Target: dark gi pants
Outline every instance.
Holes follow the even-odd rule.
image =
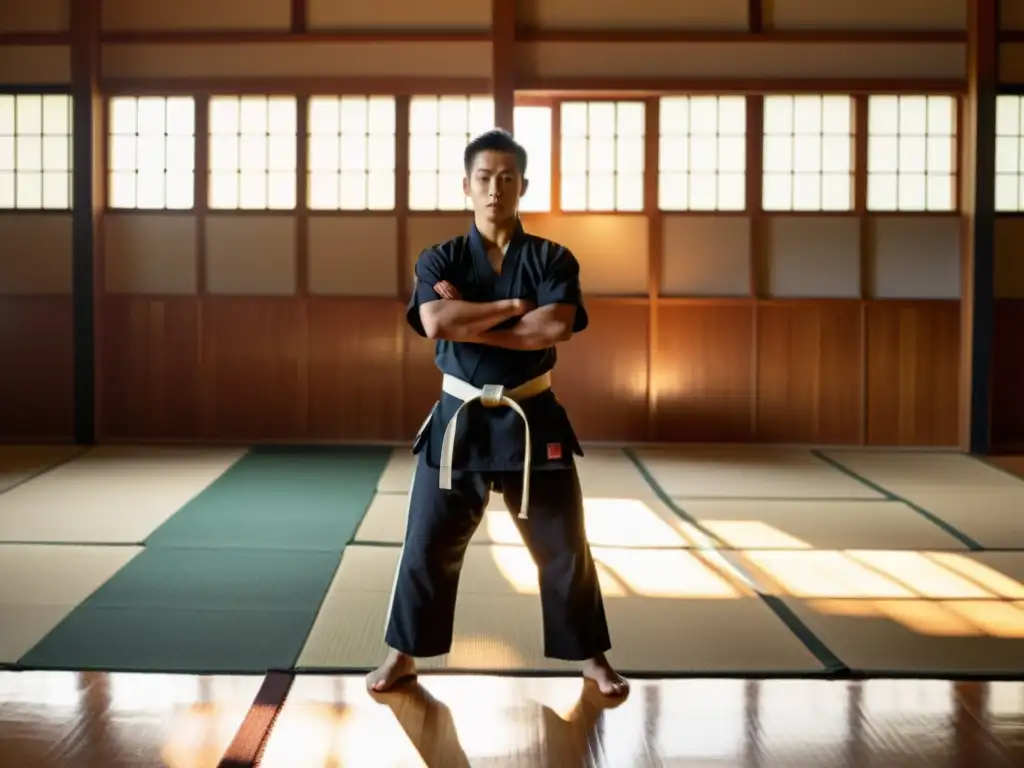
[[[576,469],[533,471],[527,520],[518,519],[522,489],[522,472],[454,473],[451,491],[438,489],[439,473],[427,465],[421,452],[411,492],[406,538],[396,578],[385,642],[392,648],[417,658],[443,655],[451,649],[457,591],[465,551],[483,516],[492,487],[502,494],[539,571],[546,657],[568,660],[585,660],[608,650],[611,645],[597,573],[585,535],[582,494]]]

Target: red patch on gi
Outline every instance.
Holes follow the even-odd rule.
[[[549,443],[547,446],[547,456],[548,460],[558,460],[562,458],[562,453],[561,444],[557,443]]]

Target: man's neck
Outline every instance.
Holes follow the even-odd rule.
[[[487,244],[496,246],[500,249],[504,250],[510,242],[518,226],[518,218],[514,217],[504,222],[486,222],[476,221],[476,227],[482,237]]]

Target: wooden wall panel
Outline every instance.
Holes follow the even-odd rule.
[[[923,445],[952,447],[958,445],[958,423],[960,332],[960,309],[958,301],[876,301],[868,304],[867,315],[868,342],[867,355],[868,412],[867,431],[868,443],[874,445]]]
[[[218,298],[203,299],[201,331],[202,396],[204,433],[209,437],[231,440],[302,440],[308,438],[308,332],[304,302],[291,298]]]
[[[652,366],[652,395],[656,404],[653,439],[662,442],[689,441],[745,441],[753,439],[751,414],[753,377],[753,303],[743,302],[662,302],[658,305],[655,354]]]
[[[2,296],[0,300],[0,357],[5,367],[0,379],[0,440],[47,440],[70,441],[73,435],[73,397],[72,304],[70,296]]]
[[[1024,335],[1024,299],[997,299],[995,304],[994,359],[992,406],[992,440],[995,448],[1021,450],[1024,446],[1024,355],[1020,354]]]
[[[345,439],[362,441],[404,440],[402,370],[404,309],[394,300],[357,298],[335,299],[319,298],[307,300],[309,372],[309,437],[315,440]]]
[[[104,365],[99,372],[101,400],[101,439],[129,438],[147,440],[197,440],[203,437],[201,420],[200,301],[194,297],[107,296],[103,306],[102,343]]]
[[[832,444],[854,444],[860,440],[861,398],[861,326],[859,301],[831,301],[764,302],[758,307],[757,362],[757,435],[760,441]]]
[[[646,301],[620,301],[604,299],[590,299],[587,304],[591,326],[561,348],[554,379],[557,396],[564,405],[580,439],[595,441],[643,441],[647,436],[648,342],[649,308]]]

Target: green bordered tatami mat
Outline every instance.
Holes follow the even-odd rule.
[[[294,666],[337,569],[343,550],[364,516],[389,455],[388,449],[312,448],[255,448],[182,508],[154,533],[143,552],[96,590],[18,660],[24,668],[210,673],[247,673]]]
[[[340,553],[260,550],[147,548],[90,597],[19,661],[22,665],[37,668],[134,670],[170,672],[256,672],[291,666],[297,658],[340,560]]]
[[[351,540],[374,496],[379,478],[392,454],[389,448],[332,447],[256,447],[161,526],[145,542],[147,547],[213,548],[247,548],[338,552]]]

